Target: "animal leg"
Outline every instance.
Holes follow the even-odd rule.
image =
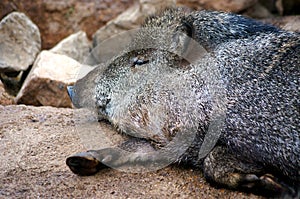
[[[148,168],[151,163],[156,163],[160,161],[166,161],[165,157],[161,157],[157,155],[156,150],[152,147],[150,143],[145,140],[141,139],[134,139],[134,138],[125,142],[118,147],[106,148],[98,150],[92,150],[76,154],[67,158],[66,163],[73,173],[80,175],[92,175],[96,173],[100,170],[106,167],[121,168],[119,167],[125,166],[128,168],[138,166],[145,166],[145,164]]]
[[[209,181],[229,188],[236,189],[240,189],[246,191],[250,191],[256,193],[262,194],[268,196],[279,195],[290,191],[289,187],[288,187],[281,183],[272,175],[265,172],[263,167],[253,162],[249,161],[242,160],[236,156],[231,153],[226,147],[219,146],[213,149],[208,156],[204,160],[203,170],[205,178]]]

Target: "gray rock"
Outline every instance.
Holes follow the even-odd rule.
[[[6,72],[23,71],[27,70],[30,65],[32,65],[37,55],[41,49],[41,42],[40,33],[38,28],[25,14],[17,12],[13,12],[4,18],[0,23],[0,60],[0,72]]]
[[[80,63],[84,63],[90,52],[91,47],[91,43],[88,39],[86,33],[82,31],[80,31],[76,33],[71,35],[60,42],[54,47],[49,51],[51,52],[64,55],[74,59]]]
[[[244,12],[243,11],[243,15],[245,15],[249,16],[253,18],[259,19],[272,17],[273,16],[270,12],[266,7],[259,3],[256,4],[248,9]]]
[[[284,25],[282,25],[282,28],[289,31],[299,32],[300,34],[300,15],[296,15],[298,16],[289,16],[285,18],[284,19],[286,20]]]
[[[65,55],[56,54],[49,51],[42,51],[37,58],[33,66],[15,100],[17,104],[22,104],[40,106],[71,107],[72,105],[66,90],[67,85],[74,84],[75,81],[85,75],[89,71],[89,66],[84,67],[80,63],[69,57]],[[87,68],[88,71],[83,70]]]
[[[249,8],[254,5],[258,1],[256,0],[229,0],[225,1],[215,0],[177,0],[177,4],[180,5],[185,5],[198,9],[204,8],[205,9],[215,10],[233,12],[240,12]]]
[[[263,19],[262,21],[266,23],[269,23],[281,28],[288,31],[299,32],[300,34],[300,15],[296,15],[292,16],[288,16],[273,18],[275,17],[271,18]]]

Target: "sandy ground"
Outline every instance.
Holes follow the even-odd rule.
[[[86,120],[80,123],[80,117],[87,117],[80,110],[66,109],[62,109],[50,107],[34,107],[19,105],[0,106],[0,198],[117,198],[258,198],[257,196],[224,189],[216,189],[209,185],[204,179],[200,171],[172,166],[154,172],[142,173],[126,173],[111,169],[107,169],[103,170],[94,176],[82,177],[73,174],[64,163],[67,156],[78,152],[87,150],[86,140],[82,142],[82,137],[78,130],[78,126],[85,128],[84,124]],[[99,131],[117,138],[114,131],[108,125],[98,125]]]

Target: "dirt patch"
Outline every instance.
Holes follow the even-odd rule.
[[[0,198],[114,198],[260,198],[254,195],[223,189],[216,189],[209,185],[204,179],[200,171],[171,166],[154,172],[144,173],[125,173],[110,169],[103,170],[94,176],[82,177],[73,174],[65,164],[66,157],[77,152],[87,150],[76,130],[76,123],[78,123],[78,115],[82,114],[79,110],[45,107],[34,107],[19,105],[12,105],[10,106],[0,106]],[[98,124],[101,132],[112,134],[112,136],[117,136],[113,130],[108,126]]]

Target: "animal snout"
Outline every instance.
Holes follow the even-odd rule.
[[[67,86],[67,91],[69,96],[71,100],[72,101],[73,101],[74,93],[74,86]]]

